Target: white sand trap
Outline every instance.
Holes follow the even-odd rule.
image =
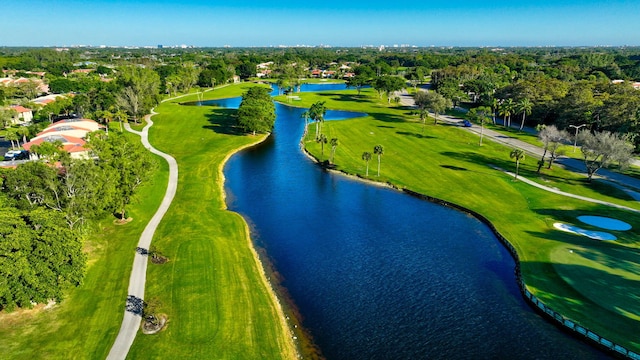
[[[614,230],[625,231],[631,229],[631,225],[623,221],[611,218],[598,216],[578,216],[577,219],[584,223],[594,226],[609,230]]]
[[[607,241],[612,241],[617,239],[617,237],[609,233],[597,231],[592,231],[583,229],[572,225],[561,223],[554,223],[554,227],[560,230],[567,232],[573,233],[591,238],[591,239]]]

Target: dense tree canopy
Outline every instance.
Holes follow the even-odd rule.
[[[272,131],[275,121],[275,106],[270,95],[270,89],[265,87],[255,86],[249,89],[242,97],[242,101],[238,110],[237,118],[239,127],[244,131],[254,133],[266,133]]]
[[[86,257],[82,251],[82,242],[79,233],[72,230],[67,226],[61,213],[40,208],[29,211],[23,211],[8,205],[0,195],[0,310],[18,307],[29,307],[34,303],[42,303],[51,300],[58,301],[62,300],[64,291],[70,286],[78,286],[83,278],[86,261]]]

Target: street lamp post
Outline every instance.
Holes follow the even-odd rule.
[[[577,138],[578,132],[580,128],[587,125],[588,124],[582,124],[577,126],[575,125],[569,125],[569,127],[575,128],[575,132],[574,144],[573,151],[575,154],[577,143]]]

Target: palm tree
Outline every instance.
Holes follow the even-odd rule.
[[[514,103],[512,99],[508,99],[503,102],[502,103],[499,108],[499,114],[504,117],[503,118],[503,125],[506,127],[510,127],[510,121],[511,121],[510,117],[514,110]]]
[[[493,98],[490,105],[492,110],[492,121],[495,126],[496,123],[496,114],[498,110],[500,105],[500,101],[496,98]]]
[[[372,154],[369,152],[364,151],[362,155],[362,159],[366,162],[366,175],[368,178],[369,162],[372,158]]]
[[[308,124],[309,118],[310,118],[310,114],[308,110],[306,111],[304,111],[301,115],[301,119],[302,117],[305,121],[305,128]]]
[[[381,156],[383,155],[384,151],[384,149],[382,145],[378,144],[379,145],[374,146],[374,154],[376,154],[378,159],[378,169],[377,176],[379,176],[380,172],[380,168]]]
[[[120,130],[122,133],[123,129],[123,120],[128,120],[128,114],[127,112],[122,110],[119,110],[114,113],[114,117],[118,119],[120,124]]]
[[[324,116],[327,110],[325,106],[325,101],[315,102],[317,103],[312,104],[309,110],[309,116],[312,120],[316,122],[316,138],[317,140],[321,132],[321,126],[324,121]]]
[[[5,139],[10,141],[11,143],[12,149],[14,149],[18,147],[20,147],[15,145],[14,141],[18,143],[19,146],[19,136],[16,131],[12,129],[8,129],[6,132],[5,137]]]
[[[29,135],[30,131],[28,127],[24,126],[20,126],[16,131],[17,134],[22,137],[23,145],[27,142],[27,135]]]
[[[338,138],[333,138],[330,140],[331,150],[331,154],[329,162],[330,164],[331,162],[332,164],[335,153],[335,151],[338,145],[339,145]]]
[[[468,116],[472,119],[480,123],[481,125],[480,139],[479,146],[482,146],[483,139],[484,133],[484,123],[488,118],[488,114],[491,113],[491,109],[486,106],[481,106],[472,109],[468,112]]]
[[[522,113],[522,121],[519,130],[522,130],[524,126],[525,120],[526,115],[530,115],[532,111],[532,105],[533,105],[528,98],[523,98],[518,102],[516,107],[518,113]]]
[[[320,134],[318,138],[317,137],[316,142],[319,142],[321,145],[321,154],[323,157],[324,153],[324,146],[328,141],[325,135],[324,134]]]
[[[109,123],[114,119],[115,115],[109,110],[104,110],[100,112],[99,113],[99,117],[104,121],[106,133],[108,134],[109,127]]]
[[[517,180],[518,173],[519,171],[519,167],[520,161],[524,159],[525,157],[525,152],[521,149],[516,148],[512,150],[510,154],[510,158],[515,160],[516,162],[516,170],[514,180]]]

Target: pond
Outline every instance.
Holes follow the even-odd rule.
[[[424,201],[384,187],[374,186],[339,175],[325,172],[304,156],[298,145],[305,124],[300,114],[305,110],[276,104],[277,121],[273,136],[263,144],[233,156],[225,166],[227,201],[230,209],[241,213],[251,226],[253,242],[265,250],[302,316],[304,324],[327,359],[462,359],[466,358],[579,359],[608,358],[604,354],[567,335],[541,318],[523,301],[516,284],[513,259],[486,226],[472,217],[460,212]],[[333,115],[336,120],[353,114]]]

